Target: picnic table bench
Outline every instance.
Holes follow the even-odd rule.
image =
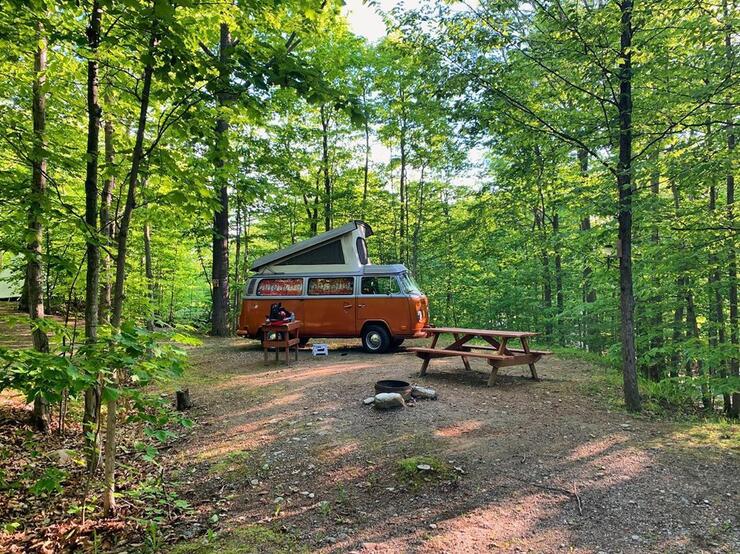
[[[421,376],[425,375],[431,359],[435,358],[460,356],[466,369],[471,370],[468,358],[474,358],[485,359],[492,368],[488,382],[488,386],[494,386],[499,368],[517,365],[528,365],[532,376],[532,380],[539,380],[536,369],[535,364],[543,355],[552,354],[547,351],[530,349],[528,342],[529,337],[537,336],[537,333],[499,330],[488,330],[446,327],[429,327],[423,329],[429,335],[433,335],[431,347],[412,347],[407,350],[413,352],[423,360],[420,372]],[[443,348],[437,347],[439,337],[444,333],[453,334],[454,342]],[[513,348],[508,346],[509,340],[518,340],[521,344],[521,348]],[[487,343],[486,345],[469,344],[473,339],[481,339]]]

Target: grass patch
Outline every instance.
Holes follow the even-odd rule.
[[[235,451],[226,455],[220,460],[216,462],[209,467],[209,473],[213,475],[217,475],[229,481],[236,481],[245,480],[252,475],[257,474],[257,468],[254,462],[252,454],[246,451]]]
[[[433,456],[415,456],[402,459],[397,462],[397,475],[401,481],[415,488],[420,486],[425,483],[457,479],[457,474],[453,467],[445,461]]]
[[[726,421],[707,421],[689,425],[683,425],[670,435],[670,443],[675,446],[700,450],[709,448],[727,453],[733,452],[740,455],[740,425]]]
[[[555,346],[549,346],[545,348],[551,351],[560,359],[565,360],[579,360],[584,361],[601,368],[614,369],[619,369],[620,365],[620,361],[618,356],[611,352],[605,354],[585,351],[577,348],[570,348]]]
[[[298,539],[292,534],[280,532],[268,527],[260,525],[250,525],[232,531],[214,536],[202,537],[192,541],[175,545],[169,552],[173,554],[278,554],[308,553],[310,549],[305,545],[301,545]]]

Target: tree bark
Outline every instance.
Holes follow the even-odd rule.
[[[152,28],[149,45],[149,61],[145,67],[143,74],[138,124],[129,175],[126,202],[121,218],[117,238],[116,273],[114,288],[111,323],[114,328],[119,329],[121,324],[126,272],[127,241],[133,211],[136,205],[136,192],[143,155],[143,143],[145,135],[153,72],[153,61],[157,41],[155,20]],[[117,404],[115,399],[109,399],[106,405],[108,410],[104,456],[104,475],[105,485],[103,497],[104,503],[104,515],[109,516],[115,514],[116,506],[114,494],[115,488],[116,412]]]
[[[128,180],[128,188],[125,205],[121,216],[117,236],[116,275],[114,288],[111,323],[113,327],[120,329],[124,296],[124,286],[126,275],[127,240],[133,211],[136,206],[136,197],[139,180],[139,173],[143,156],[143,145],[146,129],[148,107],[151,89],[153,69],[153,61],[150,61],[145,67],[143,75],[140,106],[136,136]],[[153,56],[157,42],[155,29],[152,30],[149,46],[150,60]]]
[[[562,262],[560,240],[560,232],[559,215],[556,206],[553,211],[552,221],[552,225],[554,245],[554,266],[556,290],[557,330],[557,339],[560,346],[565,346],[565,338],[564,323],[562,319],[564,311],[564,298],[563,287]]]
[[[593,352],[601,352],[601,346],[598,340],[597,320],[592,308],[587,304],[593,304],[597,301],[596,291],[593,286],[592,277],[593,270],[587,260],[583,268],[582,273],[583,285],[582,298],[584,305],[584,323],[585,327],[584,340],[587,346],[588,351]],[[587,151],[580,148],[577,152],[581,177],[585,181],[588,177],[588,155]],[[591,230],[590,215],[586,215],[581,219],[580,226],[580,230],[585,233]]]
[[[632,0],[623,0],[620,5],[621,27],[618,107],[619,111],[619,157],[617,171],[617,181],[619,192],[618,238],[619,244],[620,302],[624,396],[627,409],[631,411],[640,411],[641,403],[637,380],[634,311],[635,304],[633,286],[632,255],[632,197],[633,193],[632,172],[632,113],[633,109],[632,92],[632,16],[633,4]]]
[[[241,292],[244,283],[241,282],[240,278],[242,233],[242,207],[241,196],[237,191],[236,196],[236,242],[234,272],[234,286],[232,312],[233,315],[231,325],[233,334],[238,328],[239,310],[240,306]]]
[[[332,227],[332,198],[333,192],[330,171],[329,157],[328,134],[330,120],[326,107],[323,103],[320,107],[320,112],[322,140],[322,167],[324,190],[324,225],[325,231],[329,231]]]
[[[47,42],[43,23],[39,20],[36,25],[37,47],[34,56],[34,76],[32,90],[33,145],[32,156],[32,171],[31,192],[28,205],[28,215],[29,241],[27,245],[27,256],[26,278],[28,310],[30,316],[34,349],[43,353],[49,353],[49,344],[47,334],[36,326],[45,317],[43,299],[42,266],[41,260],[42,250],[43,226],[42,222],[46,203],[46,171],[47,165],[46,150],[47,146],[46,135],[46,94],[44,90],[46,80],[47,58]],[[39,395],[34,400],[32,423],[35,429],[45,434],[49,431],[50,422],[49,405],[46,399]]]
[[[108,117],[104,123],[105,167],[105,178],[101,196],[100,215],[100,229],[102,237],[108,247],[112,244],[114,236],[114,226],[110,214],[113,192],[115,188],[114,165],[115,150],[114,145],[114,130],[112,120]],[[111,293],[111,257],[106,251],[102,256],[102,269],[103,281],[100,291],[99,310],[99,324],[108,323],[110,319]]]
[[[116,443],[117,421],[117,398],[114,396],[107,400],[106,405],[107,412],[106,419],[105,454],[104,455],[104,477],[103,512],[105,516],[110,516],[114,515],[116,511],[115,488],[115,459]]]
[[[400,143],[400,183],[399,187],[400,199],[400,222],[399,226],[400,248],[400,258],[402,263],[408,263],[408,254],[407,235],[408,217],[406,171],[407,161],[407,139],[406,135],[407,129],[407,125],[405,109],[405,92],[403,88],[399,86],[399,96],[401,104]]]
[[[224,174],[224,169],[228,148],[228,136],[229,122],[220,110],[216,123],[216,143],[215,147],[216,185],[219,203],[219,209],[214,213],[213,222],[212,267],[212,319],[211,334],[215,336],[229,336],[229,330],[229,225],[228,180]],[[219,71],[220,90],[216,93],[217,105],[222,109],[229,101],[229,89],[231,76],[230,61],[232,43],[228,24],[222,23],[220,27],[219,60],[220,64]]]
[[[145,263],[145,274],[149,297],[149,311],[146,323],[147,329],[154,330],[155,314],[155,300],[156,294],[152,260],[151,239],[151,227],[148,219],[144,222],[143,231],[144,257]],[[142,179],[142,192],[146,182],[145,179]]]
[[[95,343],[97,339],[99,288],[99,271],[100,265],[97,227],[98,223],[98,163],[101,110],[99,102],[99,66],[97,56],[100,40],[102,9],[98,0],[93,0],[89,23],[86,31],[90,57],[87,64],[87,112],[88,116],[87,135],[85,193],[86,257],[87,264],[85,298],[85,339],[88,344]],[[99,401],[100,394],[97,385],[85,391],[84,399],[83,430],[88,458],[88,469],[91,474],[95,472],[99,464],[100,452],[96,431],[100,408]]]
[[[653,297],[651,309],[654,310],[651,323],[653,327],[651,332],[650,345],[651,349],[656,350],[660,349],[664,346],[663,327],[662,295],[657,294]],[[657,209],[660,193],[660,171],[658,165],[658,154],[652,161],[654,165],[651,175],[651,192]],[[647,377],[651,380],[657,382],[662,378],[662,369],[665,363],[665,357],[656,355],[651,363],[647,366]],[[651,231],[651,242],[656,250],[660,241],[659,228],[656,222]]]
[[[738,308],[737,265],[736,242],[732,238],[729,242],[727,271],[729,286],[728,294],[729,306],[729,328],[730,342],[736,352],[740,342]],[[734,209],[735,185],[732,163],[736,142],[733,119],[729,117],[726,124],[727,130],[727,147],[728,159],[726,181],[726,195],[728,227],[733,228],[735,219]],[[728,79],[732,78],[732,72],[735,62],[732,42],[733,30],[730,22],[730,13],[727,0],[723,0],[723,19],[728,22],[725,29],[725,52],[728,69]],[[729,403],[725,399],[725,410],[733,417],[738,418],[740,414],[740,391],[732,393]],[[740,362],[736,355],[729,360],[728,369],[731,376],[740,376]]]
[[[420,175],[417,205],[417,215],[412,240],[412,270],[414,275],[417,279],[419,278],[418,267],[418,261],[419,243],[424,216],[425,180],[424,182],[425,165],[422,165]]]
[[[361,218],[364,219],[366,214],[368,192],[369,176],[370,144],[370,137],[369,116],[367,106],[367,92],[366,88],[363,88],[363,95],[364,121],[365,153],[363,180],[363,190],[361,210]]]

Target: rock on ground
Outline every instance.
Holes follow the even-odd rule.
[[[374,396],[374,406],[379,409],[383,409],[383,410],[400,407],[404,407],[405,403],[401,394],[397,393],[380,393]]]
[[[422,387],[414,385],[412,388],[411,394],[413,398],[424,399],[437,400],[437,391],[431,388]]]

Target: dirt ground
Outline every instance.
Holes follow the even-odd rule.
[[[193,369],[186,381],[195,405],[191,413],[198,424],[188,439],[167,453],[166,464],[180,481],[179,494],[197,507],[199,522],[181,527],[181,552],[206,552],[193,545],[209,528],[226,533],[260,525],[287,535],[309,551],[328,552],[740,552],[737,500],[740,470],[736,427],[726,426],[712,442],[691,427],[629,416],[609,405],[587,385],[599,371],[582,362],[548,357],[537,365],[542,382],[529,380],[527,367],[504,368],[495,387],[487,388],[484,362],[471,360],[474,372],[465,372],[459,359],[433,360],[427,376],[418,378],[419,360],[409,352],[369,356],[354,342],[331,341],[330,357],[311,358],[310,350],[301,350],[299,362],[289,366],[264,363],[257,343],[240,339],[208,339],[191,353]],[[421,401],[400,411],[379,412],[361,402],[372,394],[375,381],[385,378],[400,378],[437,389],[438,401]],[[414,473],[417,460],[435,467]]]

